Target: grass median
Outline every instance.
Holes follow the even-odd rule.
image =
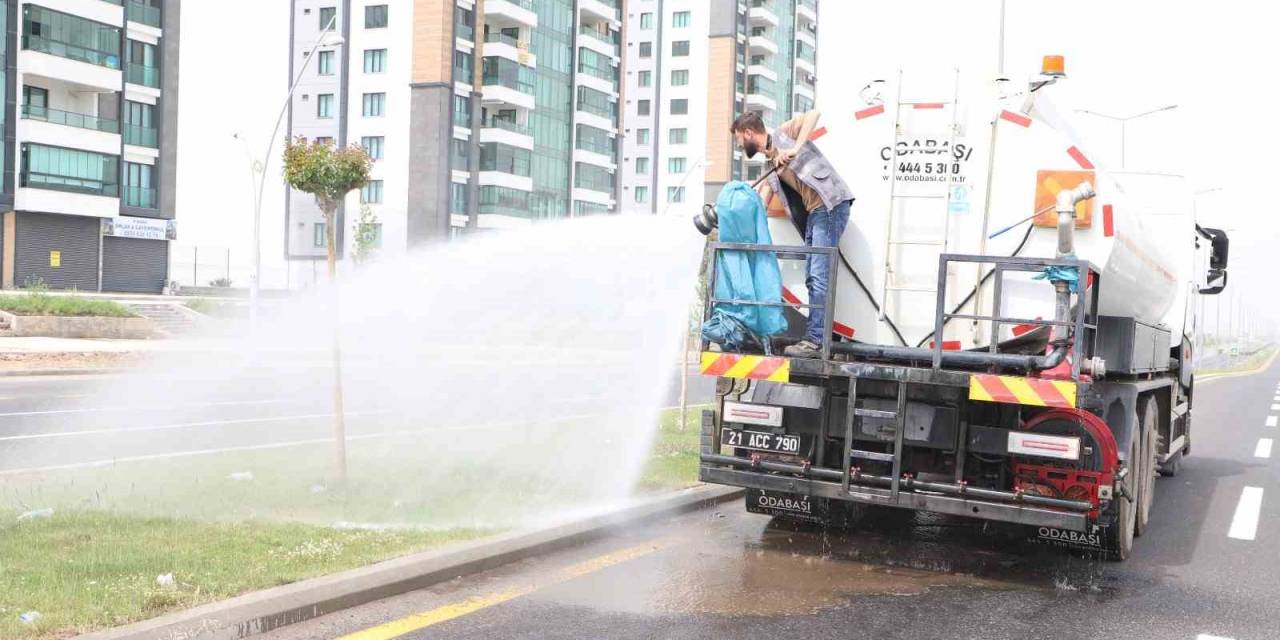
[[[123,624],[265,588],[349,569],[454,542],[500,533],[510,520],[488,519],[486,500],[515,520],[523,514],[508,511],[523,508],[530,517],[574,500],[574,496],[557,495],[550,478],[534,478],[507,461],[469,473],[415,474],[388,462],[389,451],[414,452],[431,443],[404,440],[371,449],[368,441],[349,444],[351,463],[348,481],[339,488],[329,481],[331,459],[327,448],[253,451],[23,476],[0,477],[0,638],[55,638]],[[639,485],[644,493],[684,488],[697,483],[698,408],[691,408],[686,427],[680,429],[677,411],[665,411]],[[34,610],[40,616],[32,623],[21,622],[20,615]],[[511,474],[494,482],[493,473]]]
[[[21,316],[99,317],[132,317],[134,314],[121,304],[108,300],[69,296],[60,296],[37,292],[24,293],[26,294],[0,296],[0,310]]]

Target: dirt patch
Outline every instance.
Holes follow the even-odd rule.
[[[29,371],[44,370],[113,368],[133,366],[139,362],[141,354],[126,352],[57,352],[53,353],[0,353],[0,371]]]

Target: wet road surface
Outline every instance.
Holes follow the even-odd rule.
[[[270,640],[349,637],[370,640],[397,637],[421,639],[540,638],[909,638],[917,639],[1100,638],[1271,639],[1280,635],[1280,473],[1269,454],[1280,403],[1280,365],[1264,373],[1209,381],[1197,390],[1193,451],[1178,476],[1159,478],[1150,529],[1136,541],[1132,559],[1120,564],[1033,542],[1023,528],[876,508],[859,511],[850,529],[826,530],[744,513],[741,500],[674,517],[575,548],[330,615],[262,636]]]

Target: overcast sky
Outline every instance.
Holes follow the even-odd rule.
[[[1051,52],[1066,56],[1069,79],[1063,89],[1083,108],[1124,116],[1171,104],[1179,108],[1128,124],[1128,168],[1168,171],[1186,175],[1195,189],[1222,189],[1200,197],[1201,224],[1233,229],[1231,289],[1272,318],[1280,318],[1270,260],[1280,238],[1276,199],[1280,130],[1274,88],[1280,41],[1275,32],[1280,14],[1270,3],[1227,0],[1205,3],[1171,0],[1074,0],[1070,2],[1010,0],[1007,17],[1006,75],[1021,79],[1038,68],[1040,57]],[[253,154],[260,159],[287,89],[288,0],[224,0],[183,3],[179,186],[180,252],[194,244],[232,249],[232,262],[247,265],[252,227],[249,157],[232,135],[241,132]],[[819,97],[845,88],[854,93],[871,79],[888,76],[898,69],[948,69],[958,65],[968,77],[996,76],[999,0],[824,0],[819,37]],[[277,150],[273,155],[263,212],[265,285],[283,284],[282,251],[283,202]],[[1119,166],[1119,125],[1084,116],[1078,122],[1088,152]],[[239,21],[233,34],[213,27],[227,15],[254,15],[256,19]]]

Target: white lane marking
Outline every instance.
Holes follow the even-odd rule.
[[[0,470],[0,477],[16,475],[112,466],[119,463],[140,462],[237,452],[265,450],[333,443],[333,438],[323,438],[257,445],[197,450],[105,459],[86,462],[28,468]],[[512,421],[482,425],[465,425],[430,429],[406,430],[349,436],[344,439],[348,442],[390,437],[425,436],[437,433],[464,430],[486,430],[491,431],[509,429],[522,426],[536,426],[543,427],[557,425],[565,421],[604,417],[605,414],[578,414],[535,423]]]
[[[0,442],[97,435],[138,432],[171,430],[210,426],[259,423],[282,422],[293,420],[309,420],[334,417],[332,413],[310,414],[265,418],[256,418],[209,421],[133,427],[105,428],[75,431],[29,434],[0,437]],[[368,412],[346,412],[347,417],[388,414],[389,410]]]
[[[177,409],[226,406],[280,404],[288,402],[287,400],[274,400],[231,401],[200,403],[194,403],[182,405],[176,405],[144,407],[130,407],[126,406],[55,410],[12,412],[0,413],[0,417],[7,417],[83,413],[133,411],[155,411]]]
[[[1244,487],[1233,517],[1231,526],[1228,534],[1229,538],[1244,540],[1255,540],[1263,494],[1263,488],[1257,487]]]
[[[1274,416],[1270,416],[1266,419],[1265,426],[1270,427],[1276,427],[1278,422],[1280,419],[1276,416],[1272,415]]]
[[[1280,411],[1280,404],[1274,404],[1272,405],[1271,406],[1271,411]]]
[[[1235,639],[1226,637],[1207,634],[1199,634],[1195,640],[1233,640]]]
[[[1263,438],[1258,441],[1255,451],[1255,457],[1260,458],[1270,458],[1273,444],[1273,440],[1269,438]]]

